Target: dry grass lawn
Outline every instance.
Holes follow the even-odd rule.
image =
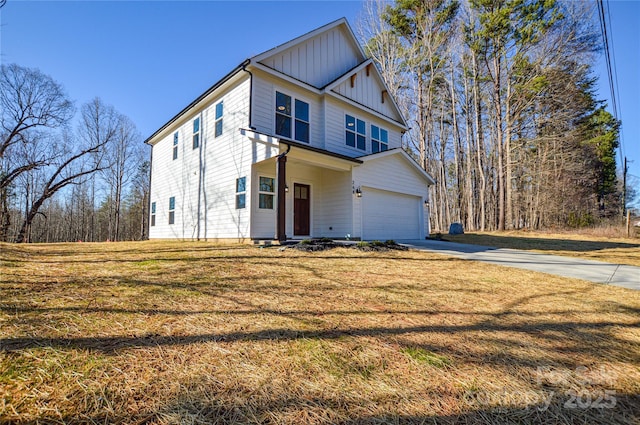
[[[504,248],[530,250],[543,253],[574,257],[619,264],[624,264],[640,266],[640,238],[626,238],[598,235],[566,233],[531,232],[517,231],[508,231],[504,232],[475,232],[462,235],[443,235],[443,240]]]
[[[191,242],[143,242],[102,244],[0,245],[0,423],[111,423],[190,424],[271,423],[286,424],[385,423],[638,423],[640,419],[640,292],[412,251],[364,252],[343,248],[315,253],[248,246],[223,246]]]

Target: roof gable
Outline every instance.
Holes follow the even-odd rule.
[[[325,87],[326,92],[330,91],[352,100],[396,121],[403,124],[406,128],[406,123],[394,99],[389,93],[388,89],[384,81],[372,59],[368,59],[355,68],[349,71]]]
[[[365,54],[352,31],[345,18],[340,19],[251,58],[251,62],[256,62],[317,88],[323,87],[366,59]]]
[[[394,156],[398,158],[402,158],[411,168],[415,172],[419,175],[426,180],[428,185],[432,185],[435,184],[435,179],[420,166],[404,149],[400,148],[396,148],[389,150],[385,151],[360,157],[358,159],[362,160],[364,164],[369,161],[381,159],[388,157]]]

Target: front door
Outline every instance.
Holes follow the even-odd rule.
[[[300,235],[301,236],[306,236],[310,235],[310,186],[302,184],[294,183],[294,236]]]

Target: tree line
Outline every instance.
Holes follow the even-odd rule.
[[[18,242],[100,241],[138,240],[147,238],[147,210],[149,186],[149,154],[133,121],[97,97],[82,105],[78,111],[59,83],[40,71],[15,64],[2,64],[0,71],[0,240]]]
[[[406,133],[406,148],[437,181],[429,194],[432,229],[445,230],[451,222],[462,222],[467,230],[539,229],[552,227],[589,226],[616,216],[621,212],[621,188],[617,179],[615,156],[620,125],[596,97],[593,67],[602,45],[593,14],[593,4],[588,2],[544,0],[398,0],[394,2],[374,1],[367,3],[358,26],[360,36],[412,128]]]

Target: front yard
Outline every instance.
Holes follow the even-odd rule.
[[[412,251],[363,252],[345,248],[316,252],[189,242],[142,242],[102,244],[0,245],[0,422],[25,423],[287,423],[291,424],[342,423],[638,423],[640,415],[640,292]]]

